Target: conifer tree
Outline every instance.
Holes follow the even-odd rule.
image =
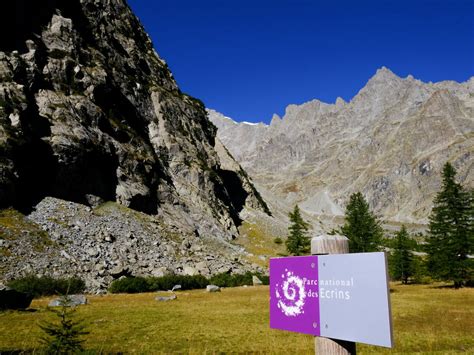
[[[412,244],[408,233],[406,229],[405,225],[403,225],[400,231],[396,233],[394,244],[394,250],[392,256],[390,257],[391,265],[392,276],[394,280],[401,280],[403,284],[407,284],[409,277],[413,276],[415,269],[415,260],[413,255],[410,249]]]
[[[371,252],[378,251],[383,237],[383,230],[379,222],[369,209],[369,206],[364,197],[360,192],[358,192],[351,195],[345,213],[345,223],[340,232],[349,239],[349,249],[351,253],[364,252]]]
[[[83,325],[82,322],[73,318],[74,308],[70,307],[70,299],[67,295],[61,297],[61,308],[57,310],[55,309],[49,309],[59,318],[59,322],[46,322],[40,325],[40,328],[47,334],[40,339],[45,346],[46,353],[51,354],[71,354],[83,351],[84,350],[82,344],[85,341],[80,338],[84,335],[88,334]]]
[[[473,259],[469,259],[468,255],[473,254],[474,236],[473,191],[467,192],[455,181],[456,171],[449,162],[444,165],[442,176],[442,188],[435,198],[430,220],[427,250],[428,254],[428,269],[433,276],[439,279],[454,282],[454,286],[458,288],[473,280]]]
[[[293,212],[289,213],[290,220],[291,224],[288,229],[289,229],[289,234],[286,242],[287,251],[292,255],[303,255],[308,253],[310,248],[310,239],[307,237],[308,225],[303,219],[300,212],[298,205],[295,205]]]

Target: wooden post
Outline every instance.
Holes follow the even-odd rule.
[[[317,237],[313,237],[311,241],[311,254],[314,255],[339,254],[349,253],[349,247],[348,238],[338,235],[322,235]],[[321,337],[315,337],[315,354],[326,355],[341,355],[356,354],[356,343],[352,342],[327,338]]]

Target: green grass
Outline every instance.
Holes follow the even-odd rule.
[[[40,251],[44,250],[45,246],[51,246],[53,243],[47,232],[43,231],[40,226],[29,220],[22,214],[14,209],[10,208],[0,210],[0,239],[9,240],[15,240],[27,236],[32,244],[35,251]],[[7,251],[3,251],[2,255],[8,256]]]
[[[77,307],[76,317],[84,320],[90,334],[86,336],[85,348],[100,352],[151,353],[165,353],[176,352],[183,353],[248,352],[296,354],[314,354],[314,342],[312,336],[269,329],[268,286],[242,288],[228,288],[219,293],[207,293],[201,290],[179,292],[177,301],[165,302],[156,302],[154,293],[122,295],[89,296],[90,305]],[[395,337],[395,346],[393,350],[358,344],[358,353],[431,353],[446,354],[459,352],[474,353],[474,289],[457,290],[430,286],[413,286],[391,285],[395,292],[391,294]],[[48,297],[33,301],[34,312],[23,312],[11,311],[0,313],[0,350],[36,349],[39,345],[38,339],[41,334],[38,323],[44,320],[55,320],[46,308]]]
[[[254,256],[247,257],[248,260],[267,269],[268,267],[268,259],[264,260],[260,259],[257,255],[264,255],[268,257],[274,257],[286,253],[286,248],[284,242],[284,238],[282,244],[277,244],[274,242],[275,236],[268,232],[261,225],[254,223],[244,222],[239,229],[240,237],[236,239],[235,243],[244,247],[246,251],[252,253]]]

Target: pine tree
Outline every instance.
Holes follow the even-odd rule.
[[[473,280],[473,260],[467,257],[473,252],[474,238],[474,227],[473,196],[472,192],[466,192],[460,184],[455,181],[456,171],[449,162],[444,165],[442,176],[442,188],[435,198],[434,205],[430,217],[429,232],[427,249],[428,255],[428,269],[433,276],[442,280],[453,281],[456,288],[462,287],[466,283]]]
[[[401,280],[403,284],[408,284],[408,278],[414,275],[415,269],[415,260],[413,255],[410,250],[412,245],[410,238],[405,226],[403,225],[400,231],[396,233],[396,238],[394,242],[394,251],[390,259],[391,263],[391,270],[392,276],[394,280]]]
[[[308,225],[303,219],[300,212],[298,205],[295,205],[293,212],[289,213],[291,224],[288,229],[289,229],[289,234],[286,242],[287,251],[292,255],[302,255],[308,253],[310,248],[310,239],[307,237]]]
[[[341,229],[341,233],[349,239],[349,249],[351,253],[364,252],[371,252],[378,251],[383,237],[383,230],[379,222],[369,209],[369,206],[364,197],[360,192],[358,192],[351,195],[345,213],[345,224]]]
[[[46,348],[45,351],[49,354],[70,354],[83,351],[82,343],[85,341],[81,339],[81,336],[88,334],[81,322],[73,319],[73,314],[76,310],[69,306],[70,301],[67,295],[61,298],[61,308],[58,310],[54,309],[50,309],[59,319],[59,323],[51,322],[46,322],[40,325],[40,328],[48,335],[40,339]]]

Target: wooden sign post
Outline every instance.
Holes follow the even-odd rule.
[[[313,237],[311,241],[311,254],[314,255],[341,254],[349,253],[349,247],[348,238],[343,236],[335,235],[328,236],[326,235],[322,235],[317,237]],[[321,337],[315,337],[315,354],[328,354],[341,355],[356,354],[356,343],[352,342]]]

